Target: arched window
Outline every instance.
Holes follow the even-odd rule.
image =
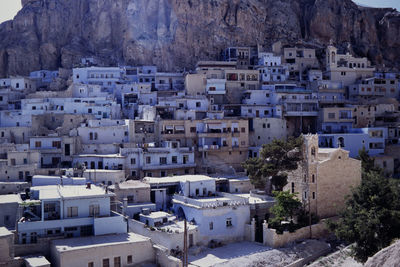
[[[336,54],[337,53],[333,52],[331,54],[331,62],[334,64],[336,60]]]
[[[339,147],[342,147],[340,148],[345,147],[344,137],[343,139],[343,137],[339,137],[338,139],[338,143]]]

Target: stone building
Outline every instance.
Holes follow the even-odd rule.
[[[318,135],[309,135],[304,136],[303,155],[303,160],[299,165],[298,169],[289,174],[288,179],[288,183],[283,190],[288,190],[292,193],[298,193],[298,197],[304,204],[307,209],[321,218],[325,218],[334,216],[345,207],[345,197],[351,193],[351,189],[359,185],[361,181],[361,161],[349,157],[349,152],[340,148],[324,149],[318,147]]]

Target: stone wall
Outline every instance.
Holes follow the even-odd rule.
[[[290,243],[303,239],[310,239],[310,227],[304,227],[299,229],[292,233],[286,231],[282,234],[278,234],[275,229],[268,228],[268,224],[264,221],[263,228],[263,237],[264,245],[276,248],[282,247]],[[325,236],[330,233],[329,232],[326,224],[326,220],[322,220],[320,223],[312,225],[311,228],[312,235],[311,238],[319,238]]]
[[[37,243],[29,244],[14,244],[15,257],[16,256],[26,256],[35,254],[39,254],[44,256],[46,257],[50,257],[50,242],[53,240],[59,239],[63,239],[65,237],[61,236],[56,237],[38,238]]]
[[[182,261],[177,258],[170,256],[169,253],[168,249],[165,248],[161,246],[155,245],[153,247],[155,251],[156,262],[157,266],[164,266],[177,267],[181,267],[183,266]]]

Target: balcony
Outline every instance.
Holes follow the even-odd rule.
[[[218,151],[222,149],[222,147],[218,145],[202,145],[204,146],[199,146],[198,149],[200,152],[205,151]]]
[[[142,171],[161,170],[175,169],[188,168],[192,168],[196,167],[196,164],[194,163],[177,163],[173,164],[155,165],[146,165],[142,167]]]

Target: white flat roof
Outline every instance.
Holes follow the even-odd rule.
[[[16,194],[11,194],[7,195],[0,195],[0,204],[13,203],[21,203],[22,201],[20,195]]]
[[[49,186],[44,186],[32,187],[32,190],[39,190],[39,199],[42,200],[50,199],[69,198],[91,197],[100,196],[104,196],[111,195],[110,193],[106,194],[104,189],[95,185],[91,185],[91,189],[87,189],[85,185],[71,185],[65,186],[51,185]]]
[[[164,183],[171,183],[186,182],[209,181],[214,180],[215,182],[215,179],[208,176],[202,175],[184,175],[180,176],[173,176],[169,177],[157,178],[147,177],[143,180],[151,184]]]
[[[28,264],[28,266],[36,266],[34,267],[49,266],[50,264],[50,262],[43,256],[38,256],[34,257],[29,257],[25,258],[25,260]]]
[[[71,251],[84,249],[88,249],[98,247],[111,246],[115,246],[123,244],[132,244],[136,243],[149,241],[150,239],[143,236],[132,233],[128,233],[126,234],[108,235],[98,236],[94,236],[78,238],[63,239],[57,240],[52,240],[52,246],[54,246],[57,251],[61,253]]]
[[[140,216],[147,218],[155,219],[160,218],[170,217],[168,216],[170,215],[166,212],[158,211],[160,212],[152,212],[148,215],[140,214]]]
[[[12,235],[14,234],[5,227],[0,227],[0,236],[5,236]]]
[[[122,189],[142,188],[149,188],[150,190],[150,185],[137,180],[130,180],[120,183],[119,184],[119,188]],[[113,187],[115,187],[114,185]]]
[[[76,157],[82,158],[83,157],[88,157],[105,158],[124,158],[126,157],[119,154],[81,154],[74,157]]]

